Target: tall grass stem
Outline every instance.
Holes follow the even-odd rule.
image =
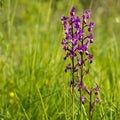
[[[46,111],[45,106],[43,101],[42,96],[39,90],[38,86],[36,86],[36,88],[38,92],[41,102],[42,106],[45,116],[46,120],[48,120],[47,112]]]

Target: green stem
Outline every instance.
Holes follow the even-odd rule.
[[[83,82],[83,64],[81,67],[81,82]],[[82,31],[84,31],[84,20],[82,23]],[[84,36],[83,37],[81,43],[82,48],[83,48]],[[83,62],[83,51],[81,54],[81,62]]]
[[[90,120],[92,120],[92,90],[90,96],[90,97],[89,110],[89,114]]]
[[[74,47],[72,42],[72,78],[71,85],[72,89],[71,87],[72,91],[72,120],[74,120],[74,66],[75,68],[74,63],[74,59],[73,52],[74,54],[74,50],[73,46]],[[72,31],[71,29],[72,35],[72,39],[73,37],[73,24],[72,27]]]
[[[74,93],[72,93],[72,120],[74,120]]]
[[[80,69],[81,69],[80,73],[81,71],[80,81],[78,81],[83,83],[83,65],[81,65]],[[83,62],[83,53],[79,54],[81,55],[81,62]],[[83,47],[84,35],[81,42],[81,46]],[[84,22],[82,22],[82,32],[84,29]],[[80,104],[80,111],[81,113],[82,104]],[[82,95],[82,91],[80,91],[80,99]]]
[[[8,0],[8,17],[7,15],[8,19],[7,17],[8,25],[8,39],[10,40],[11,27],[10,14],[10,3],[11,5],[10,0]]]
[[[89,7],[90,11],[93,5],[93,0],[91,0],[91,2]]]
[[[38,86],[36,86],[36,88],[38,92],[41,102],[42,106],[45,116],[46,120],[48,120],[47,112],[44,104],[42,96],[39,90]]]

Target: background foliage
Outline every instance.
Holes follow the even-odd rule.
[[[77,9],[77,14],[79,15],[86,9],[91,9],[92,15],[92,19],[95,23],[95,27],[94,32],[95,39],[91,51],[94,55],[94,61],[90,69],[90,74],[85,78],[86,84],[91,85],[95,83],[100,84],[100,97],[101,101],[97,106],[94,112],[93,118],[96,120],[120,120],[120,68],[120,53],[119,55],[120,47],[120,40],[119,42],[120,34],[120,0],[107,0],[103,1],[99,0],[3,0],[3,3],[0,7],[0,118],[4,120],[43,120],[47,119],[54,120],[69,120],[71,116],[70,110],[71,104],[71,97],[69,87],[70,78],[69,73],[64,73],[64,69],[67,61],[63,61],[64,53],[61,49],[61,41],[64,35],[61,20],[60,20],[62,15],[68,15],[71,8],[74,5]],[[79,96],[76,92],[75,101],[75,119],[77,120],[88,119],[87,114],[87,110],[83,105],[83,114],[80,119],[79,102]]]

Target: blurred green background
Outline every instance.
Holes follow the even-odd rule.
[[[95,83],[99,84],[100,88],[100,103],[96,107],[93,116],[93,120],[120,120],[120,60],[120,46],[120,0],[0,0],[1,4],[0,5],[0,116],[1,120],[69,120],[71,117],[70,109],[71,107],[71,97],[69,89],[70,76],[69,73],[65,73],[64,70],[66,63],[68,62],[63,60],[64,54],[65,54],[61,47],[61,41],[64,35],[63,27],[61,21],[61,15],[69,15],[69,12],[72,6],[76,7],[77,11],[76,15],[81,15],[82,11],[86,9],[90,9],[92,19],[95,23],[94,34],[94,43],[91,47],[91,51],[94,55],[94,61],[90,68],[90,74],[85,78],[88,82],[87,83],[88,85],[92,85]],[[87,112],[87,108],[84,108],[83,116],[80,119],[79,112],[79,96],[76,92],[75,101],[75,120],[87,120],[88,118],[86,114]]]

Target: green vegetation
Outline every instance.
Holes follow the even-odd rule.
[[[67,15],[72,6],[75,6],[77,9],[77,15],[81,13],[86,9],[90,8],[92,12],[91,16],[95,23],[94,34],[94,44],[92,44],[91,51],[94,55],[94,61],[92,65],[91,63],[90,74],[85,78],[88,85],[94,84],[94,80],[100,87],[100,102],[95,109],[93,113],[93,120],[119,120],[120,118],[120,68],[119,70],[120,64],[120,42],[119,40],[120,36],[119,32],[120,26],[120,0],[107,0],[103,1],[99,0],[2,0],[4,1],[2,5],[0,3],[0,119],[3,120],[70,120],[71,116],[71,103],[72,103],[69,85],[70,79],[69,73],[65,73],[64,70],[66,63],[63,58],[65,54],[61,48],[61,41],[64,36],[63,27],[60,19],[62,15]],[[82,105],[83,113],[80,113],[79,105],[79,96],[76,92],[74,100],[75,101],[74,108],[74,112],[75,120],[88,120],[88,110]]]

